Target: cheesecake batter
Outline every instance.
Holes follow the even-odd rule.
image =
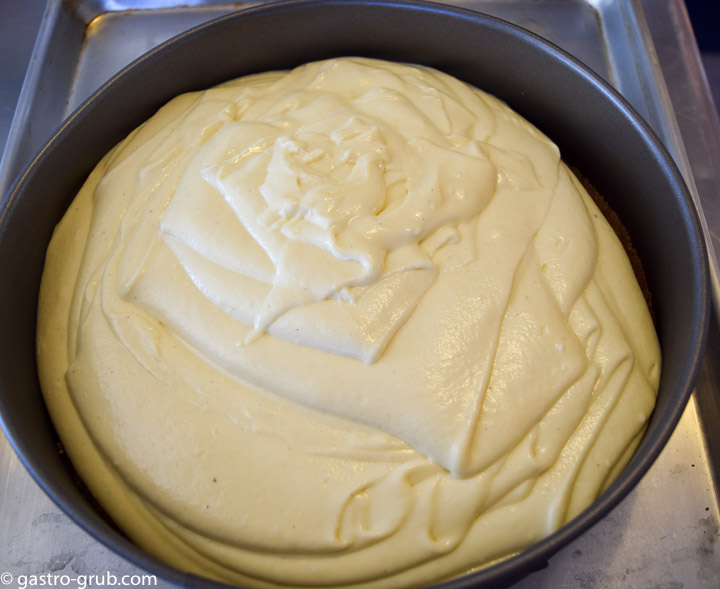
[[[182,570],[250,587],[418,587],[461,574],[519,551],[546,536],[587,507],[621,470],[639,441],[654,404],[660,372],[660,353],[649,312],[622,246],[582,186],[563,163],[555,145],[500,101],[447,75],[426,68],[360,58],[343,58],[308,64],[294,70],[254,75],[174,99],[103,158],[58,226],[48,252],[39,305],[38,352],[42,388],[57,430],[78,472],[113,519],[138,545]]]

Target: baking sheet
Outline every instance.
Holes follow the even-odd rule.
[[[708,361],[693,399],[669,445],[640,485],[612,514],[552,559],[548,568],[521,582],[517,587],[717,587],[720,576],[720,544],[718,540],[718,495],[712,474],[717,470],[718,380],[714,362]],[[714,243],[719,235],[715,199],[708,197],[720,160],[712,165],[713,146],[717,144],[716,119],[707,123],[702,102],[702,79],[693,69],[692,39],[688,40],[681,1],[583,0],[465,0],[452,3],[503,18],[534,31],[578,57],[617,88],[661,136],[683,171],[708,223],[708,242]],[[192,1],[89,0],[77,1],[49,0],[0,166],[0,194],[4,194],[15,176],[66,115],[127,63],[162,41],[190,27],[240,7],[239,3]],[[0,571],[14,575],[67,574],[142,574],[134,567],[108,551],[70,522],[43,494],[25,472],[3,437],[0,441]],[[693,143],[698,136],[692,125],[702,127],[704,152]],[[716,321],[709,352],[720,350]]]

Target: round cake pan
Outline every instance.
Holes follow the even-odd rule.
[[[292,67],[302,63],[335,56],[356,55],[422,64],[438,68],[499,97],[557,142],[565,160],[594,184],[628,229],[646,272],[663,355],[663,371],[656,409],[637,452],[615,483],[587,510],[556,533],[518,555],[493,566],[442,585],[455,588],[506,585],[543,566],[554,553],[606,515],[636,485],[663,448],[685,408],[702,358],[709,313],[709,288],[707,256],[696,210],[679,174],[665,149],[647,126],[617,93],[583,65],[537,36],[496,19],[445,5],[367,0],[276,2],[240,11],[191,30],[147,53],[110,81],[76,111],[29,164],[4,199],[0,213],[0,274],[2,281],[0,313],[0,413],[8,439],[35,480],[71,518],[102,543],[151,573],[186,586],[219,585],[169,567],[136,547],[99,515],[79,488],[67,462],[58,452],[57,439],[38,385],[35,349],[37,295],[47,246],[54,227],[94,165],[111,148],[170,99],[183,92],[202,89],[244,74]]]

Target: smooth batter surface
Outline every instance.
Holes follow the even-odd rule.
[[[364,59],[340,59],[306,65],[293,71],[252,76],[174,99],[102,160],[59,225],[49,249],[39,308],[38,351],[42,384],[56,427],[78,471],[113,518],[138,544],[181,569],[249,586],[416,586],[455,575],[513,553],[537,541],[583,510],[627,461],[652,411],[659,379],[660,353],[649,314],[621,244],[547,138],[494,98],[433,70]]]

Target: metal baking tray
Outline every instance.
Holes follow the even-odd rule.
[[[716,247],[720,246],[720,126],[706,86],[682,0],[456,0],[451,3],[496,16],[532,30],[570,52],[615,86],[650,124],[665,143],[686,178],[706,224],[716,306],[718,302]],[[518,588],[632,587],[716,589],[720,575],[720,554],[717,476],[720,472],[720,367],[716,361],[720,348],[717,312],[713,317],[708,352],[699,384],[673,437],[655,465],[627,499],[605,519],[550,560],[549,566],[518,583]],[[172,36],[210,19],[254,3],[154,0],[48,0],[0,165],[0,194],[5,194],[16,175],[61,123],[89,95],[133,59]],[[10,586],[20,587],[21,575],[63,579],[75,586],[78,575],[131,575],[143,573],[90,538],[54,506],[24,470],[4,438],[0,434],[0,572],[12,574]]]

